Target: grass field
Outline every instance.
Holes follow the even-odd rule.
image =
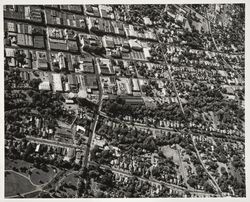
[[[5,172],[5,197],[13,196],[24,193],[35,190],[35,187],[25,178],[15,173],[11,172]]]
[[[48,167],[48,172],[46,172],[40,169],[35,168],[32,172],[30,176],[31,181],[35,184],[38,185],[39,185],[49,182],[53,177],[56,173],[54,173],[53,169],[50,167]]]

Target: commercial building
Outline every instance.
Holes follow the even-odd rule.
[[[98,5],[83,5],[84,9],[84,11],[87,15],[92,16],[100,17],[100,13],[99,10]]]
[[[73,74],[68,74],[67,77],[69,86],[72,91],[77,91],[78,89],[78,84],[77,80],[76,75],[72,73]]]
[[[117,88],[117,94],[120,95],[127,95],[132,94],[131,84],[131,80],[127,78],[119,78],[119,80],[116,80]]]
[[[49,90],[51,90],[50,83],[49,81],[44,81],[40,83],[39,86],[39,90],[51,91]]]
[[[52,9],[47,9],[46,7],[45,12],[46,16],[47,24],[55,26],[55,25],[66,26],[74,28],[76,28],[84,30],[86,29],[86,25],[85,20],[83,15],[76,14],[68,12],[63,11],[59,11]]]
[[[98,89],[98,87],[97,78],[95,74],[87,74],[89,75],[85,75],[83,76],[84,82],[87,88],[93,89],[94,90]]]
[[[114,37],[108,36],[103,36],[102,38],[103,46],[104,48],[108,48],[113,49],[115,48],[115,44],[113,38]]]
[[[35,22],[42,23],[43,21],[41,7],[39,6],[31,5],[33,6],[25,5],[4,5],[4,17],[8,19],[26,20]]]
[[[111,75],[115,73],[114,70],[113,65],[112,65],[110,60],[109,59],[99,58],[97,59],[98,71],[102,74]]]
[[[36,51],[36,58],[35,56],[36,61],[35,59],[36,64],[36,68],[40,70],[48,70],[48,62],[47,53],[44,51]]]
[[[63,160],[66,161],[70,162],[75,156],[75,149],[73,148],[67,148],[67,155],[65,156]]]
[[[68,11],[76,13],[83,14],[83,9],[81,5],[78,5],[73,4],[69,5],[60,5],[60,9],[64,11]]]
[[[110,77],[106,76],[108,77],[104,76],[106,77],[101,77],[101,81],[102,89],[104,94],[114,94],[118,93],[116,91],[116,81],[114,77]]]
[[[139,51],[141,51],[143,49],[142,45],[140,41],[136,39],[130,39],[129,42],[130,47],[134,50]]]
[[[52,82],[53,90],[54,92],[61,91],[63,91],[61,76],[61,75],[57,73],[53,73],[52,76],[52,80],[53,84]]]
[[[124,99],[126,104],[133,106],[143,105],[144,103],[143,99],[141,97],[129,96],[121,96],[122,99]]]
[[[100,14],[102,18],[113,19],[115,18],[113,11],[113,8],[111,6],[105,5],[99,5],[99,8]]]
[[[114,33],[121,36],[125,36],[125,32],[123,27],[123,23],[119,21],[111,21],[111,24],[114,30]]]
[[[89,30],[97,34],[112,33],[114,34],[115,32],[114,28],[109,20],[106,20],[102,18],[87,17],[86,20]]]
[[[81,46],[82,49],[87,51],[98,52],[102,51],[103,47],[102,42],[100,37],[99,39],[99,37],[95,35],[83,34],[79,34],[79,39]]]
[[[133,91],[140,91],[139,84],[138,85],[138,80],[134,78],[132,80],[132,87]]]

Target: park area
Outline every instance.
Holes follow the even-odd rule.
[[[5,161],[5,170],[12,170],[20,173],[28,177],[28,170],[33,167],[32,163],[27,162],[22,160],[16,159],[18,160],[11,160],[6,158]]]
[[[37,169],[38,168],[32,169],[30,176],[31,181],[35,184],[37,185],[41,185],[49,182],[56,174],[54,171],[54,169],[50,167],[47,167],[45,170]]]
[[[5,197],[20,197],[20,195],[34,191],[38,188],[40,188],[51,181],[57,173],[59,170],[56,168],[52,166],[44,166],[40,168],[34,167],[35,166],[31,163],[21,160],[15,160],[5,159]]]
[[[10,171],[6,171],[5,174],[5,197],[15,196],[20,194],[32,191],[36,189],[36,187],[32,185],[28,179],[16,173]]]

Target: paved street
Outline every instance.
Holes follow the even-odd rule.
[[[31,136],[27,136],[26,138],[31,142],[37,143],[40,144],[44,144],[57,147],[60,146],[58,147],[69,148],[73,148],[81,150],[83,150],[85,149],[80,146],[72,144],[65,143],[53,140],[51,140],[40,138],[35,137]]]

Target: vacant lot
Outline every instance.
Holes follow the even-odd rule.
[[[34,184],[39,185],[49,182],[54,176],[57,173],[54,173],[53,169],[50,167],[46,168],[49,170],[45,171],[44,171],[40,169],[34,168],[36,169],[33,169],[31,174],[30,177],[31,180]]]
[[[163,146],[161,149],[165,157],[166,156],[168,158],[169,158],[173,157],[173,161],[177,164],[180,164],[180,160],[179,158],[178,151],[174,149],[170,148],[169,144],[168,146]]]
[[[5,174],[5,197],[13,196],[24,193],[29,192],[35,190],[35,187],[25,178],[15,173],[6,171]]]

